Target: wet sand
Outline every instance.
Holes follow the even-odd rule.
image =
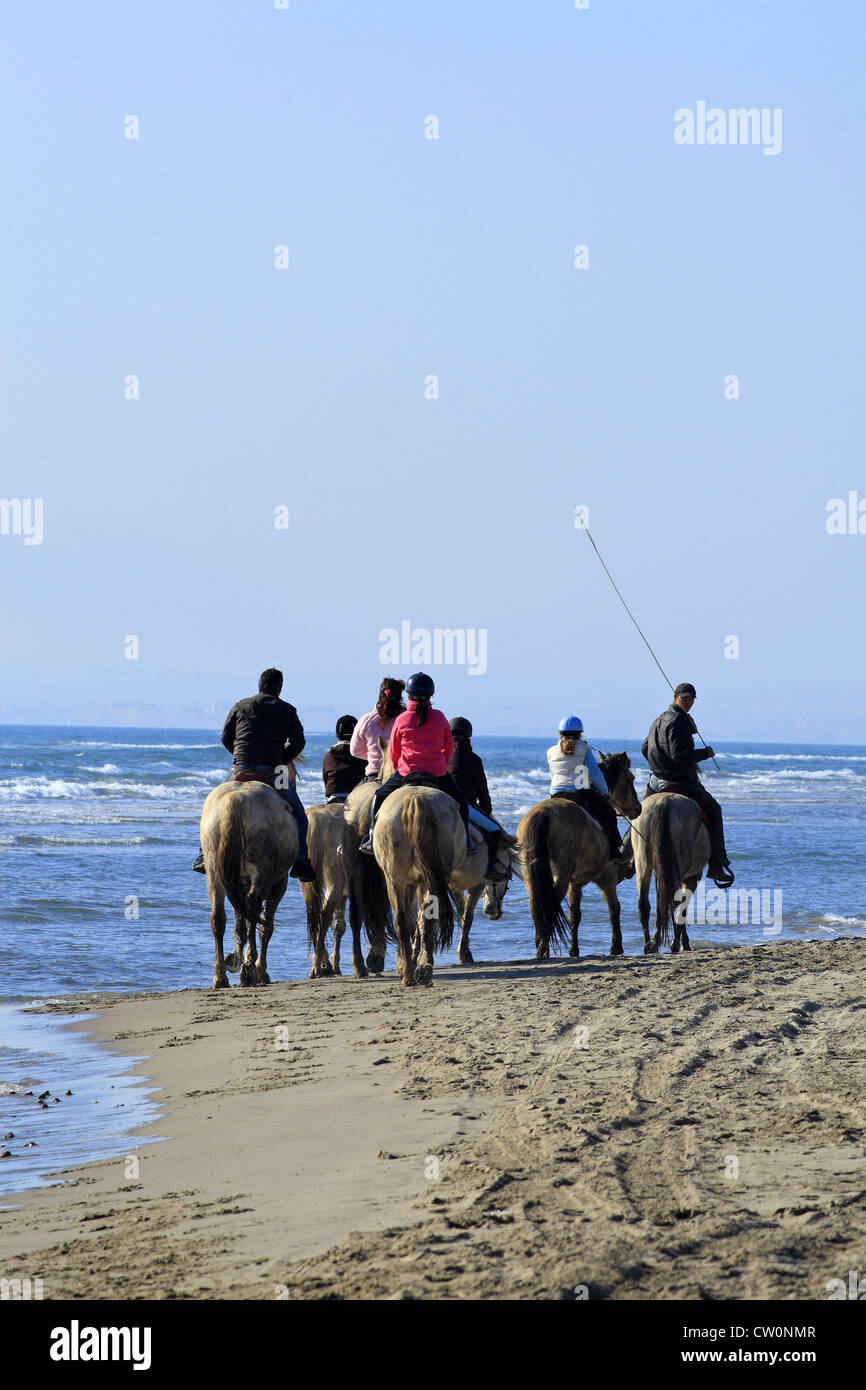
[[[81,1025],[117,1050],[148,1056],[135,1070],[158,1086],[162,1117],[146,1134],[172,1136],[122,1157],[69,1170],[67,1183],[3,1198],[0,1268],[3,1277],[43,1277],[45,1298],[408,1298],[827,1299],[827,1282],[866,1265],[866,941],[844,939],[695,951],[689,955],[437,968],[432,989],[402,990],[394,975],[275,984],[265,990],[195,990],[99,1000],[100,1017]]]

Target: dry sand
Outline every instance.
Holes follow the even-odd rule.
[[[843,940],[695,951],[690,955],[437,968],[432,989],[402,990],[394,976],[277,984],[265,990],[190,991],[100,1000],[101,1018],[81,1025],[118,1049],[150,1056],[136,1068],[160,1087],[163,1117],[149,1132],[172,1138],[139,1149],[139,1180],[127,1181],[122,1158],[71,1170],[69,1183],[4,1199],[0,1259],[3,1277],[43,1276],[45,1298],[575,1298],[686,1299],[827,1299],[827,1281],[866,1271],[866,941]]]

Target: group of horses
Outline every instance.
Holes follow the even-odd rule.
[[[469,849],[457,802],[422,774],[415,774],[384,800],[375,821],[372,856],[358,851],[369,829],[373,795],[394,769],[385,749],[378,782],[362,781],[345,800],[311,807],[307,843],[317,882],[302,883],[313,978],[340,973],[340,949],[348,915],[355,977],[384,971],[388,941],[396,946],[397,969],[404,986],[432,983],[434,955],[450,947],[459,922],[458,963],[473,964],[468,938],[479,898],[487,918],[498,920],[511,875],[521,876],[527,891],[538,959],[548,959],[552,945],[564,945],[577,958],[582,889],[595,882],[606,899],[611,925],[611,955],[623,954],[617,886],[629,871],[626,863],[610,860],[607,835],[582,805],[557,796],[542,800],[523,817],[514,836],[502,831],[497,852],[496,877],[488,881],[488,846],[480,839]],[[239,972],[241,985],[268,985],[267,948],[299,845],[296,821],[277,792],[263,781],[229,781],[216,787],[205,800],[200,826],[215,948],[213,988],[228,987],[227,972]],[[635,874],[645,954],[655,954],[673,929],[672,951],[689,950],[686,908],[709,859],[710,838],[700,809],[687,797],[670,793],[655,794],[640,806],[627,753],[601,754],[600,764],[614,808],[631,821]],[[235,912],[235,950],[224,955],[225,899]],[[650,881],[656,875],[655,935],[650,936]],[[334,933],[330,960],[325,945],[329,929]],[[362,948],[362,928],[370,943],[365,959]]]

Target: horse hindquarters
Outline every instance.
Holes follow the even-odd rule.
[[[551,939],[565,944],[569,937],[569,927],[562,908],[563,897],[556,888],[550,863],[550,813],[546,808],[529,813],[522,824],[523,832],[521,850],[524,869],[523,875],[529,899],[531,916],[535,930],[537,957],[543,959],[549,957]]]

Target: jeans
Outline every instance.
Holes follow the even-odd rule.
[[[469,809],[467,799],[457,786],[450,774],[446,773],[442,778],[430,774],[431,780],[439,788],[451,796],[457,803],[469,843]],[[379,789],[374,795],[372,804],[371,833],[377,814],[382,802],[387,796],[405,783],[406,778],[396,771]]]
[[[298,861],[308,861],[307,834],[308,823],[305,810],[298,794],[294,787],[289,784],[285,786],[273,786],[279,772],[269,765],[257,765],[253,767],[246,765],[234,765],[232,771],[253,771],[271,773],[271,784],[293,812],[297,823],[299,840]]]

